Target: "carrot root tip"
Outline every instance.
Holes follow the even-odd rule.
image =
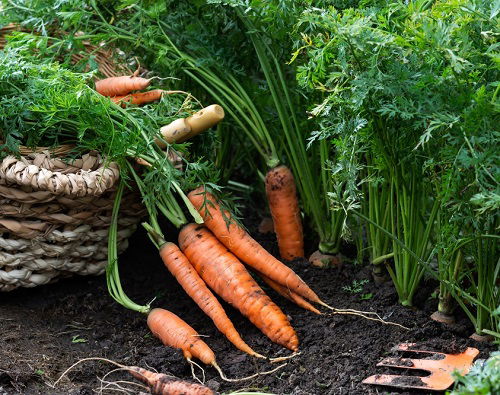
[[[213,362],[212,365],[217,371],[222,379],[229,382],[237,382],[244,381],[252,379],[261,375],[268,375],[274,373],[280,369],[287,365],[287,363],[282,364],[273,369],[268,371],[260,372],[254,374],[250,376],[245,377],[236,379],[231,379],[226,377],[222,370],[216,362]]]
[[[270,358],[269,361],[271,363],[276,363],[291,359],[301,354],[301,352],[297,351],[288,356],[282,357]]]

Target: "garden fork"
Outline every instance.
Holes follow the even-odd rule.
[[[402,343],[397,348],[398,351],[408,351],[414,353],[426,354],[430,356],[439,356],[443,358],[439,359],[426,359],[391,357],[383,359],[377,366],[408,369],[415,369],[427,371],[431,374],[425,377],[417,376],[393,375],[388,374],[371,376],[364,380],[363,383],[396,387],[403,388],[410,388],[442,391],[450,387],[454,381],[452,374],[455,370],[463,376],[468,373],[475,357],[480,353],[476,348],[467,348],[463,353],[457,354],[448,354],[424,350],[414,350],[415,343]]]

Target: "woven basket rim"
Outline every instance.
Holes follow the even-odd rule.
[[[19,154],[22,156],[27,156],[31,154],[35,154],[39,153],[48,152],[51,156],[55,157],[60,158],[64,156],[70,152],[76,147],[72,144],[63,144],[51,147],[41,146],[33,147],[29,147],[22,145],[19,146]],[[16,153],[8,151],[4,151],[9,155],[16,155]],[[0,145],[5,142],[0,138]]]

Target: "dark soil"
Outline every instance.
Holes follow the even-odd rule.
[[[433,282],[426,282],[415,297],[416,307],[411,309],[397,305],[397,297],[390,283],[377,287],[372,283],[368,268],[347,263],[341,268],[321,269],[311,267],[306,261],[296,261],[290,265],[324,300],[338,308],[347,308],[378,312],[383,318],[410,327],[410,331],[357,317],[344,315],[317,315],[302,310],[265,287],[272,299],[278,303],[289,317],[300,338],[302,354],[291,360],[285,368],[271,375],[240,383],[224,383],[212,368],[205,368],[206,384],[217,391],[226,393],[243,387],[280,394],[373,394],[388,391],[399,393],[403,391],[366,386],[360,382],[370,375],[402,372],[375,366],[381,359],[388,356],[408,356],[393,350],[400,342],[419,342],[422,349],[456,353],[468,346],[480,348],[482,357],[486,357],[493,347],[467,339],[473,330],[464,317],[459,316],[454,327],[428,320],[438,303],[430,296],[437,285]],[[143,315],[123,309],[108,296],[104,275],[96,278],[77,278],[34,289],[24,289],[0,295],[0,394],[93,394],[100,385],[98,378],[113,370],[113,366],[100,362],[90,361],[78,366],[55,388],[50,387],[64,370],[81,358],[104,357],[129,365],[136,365],[187,379],[191,378],[190,368],[179,351],[164,346],[148,332]],[[141,231],[131,239],[131,247],[120,259],[124,288],[132,300],[145,304],[155,298],[153,305],[164,307],[179,315],[200,333],[207,336],[206,341],[216,353],[219,364],[229,377],[240,377],[270,369],[274,366],[247,356],[233,347],[216,329],[212,323],[187,296],[163,266],[152,245]],[[270,356],[288,356],[288,351],[274,344],[235,310],[224,304],[230,317],[244,339],[257,351]],[[273,254],[277,252],[274,236],[255,235]],[[342,287],[364,279],[369,279],[360,293],[346,292]],[[132,379],[119,371],[106,379],[111,381]],[[372,293],[372,298],[361,301],[361,296]]]

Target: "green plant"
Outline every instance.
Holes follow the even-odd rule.
[[[355,294],[357,293],[361,293],[363,290],[363,286],[368,283],[368,280],[359,280],[361,281],[355,280],[354,279],[351,285],[342,287],[343,290],[347,292]]]
[[[498,7],[490,2],[475,0],[445,0],[433,2],[416,0],[411,2],[396,1],[389,4],[370,2],[373,7],[339,10],[332,8],[313,8],[305,10],[297,29],[304,37],[293,58],[299,63],[298,80],[305,90],[315,89],[321,94],[319,103],[311,112],[335,140],[344,142],[336,146],[336,157],[352,157],[352,166],[344,166],[357,181],[346,185],[343,206],[352,208],[351,212],[366,221],[369,240],[370,261],[377,263],[385,263],[398,292],[401,304],[410,305],[425,270],[430,270],[430,262],[437,252],[433,245],[439,238],[441,246],[452,246],[453,240],[462,239],[460,222],[473,226],[469,231],[475,234],[484,232],[483,223],[491,223],[492,211],[488,209],[498,201],[498,138],[493,119],[498,119],[498,76],[496,40]],[[435,224],[439,217],[443,225],[448,219],[456,224],[454,233],[446,233],[450,240],[444,240]],[[473,212],[474,196],[482,196],[485,217],[475,221]],[[444,270],[444,260],[439,273],[449,278],[462,278],[461,274],[453,275],[454,269]],[[361,212],[350,203],[353,199],[362,203]],[[364,123],[360,129],[344,126],[358,124],[360,120]]]
[[[493,352],[486,361],[479,361],[474,364],[469,373],[464,376],[457,374],[455,376],[457,380],[454,391],[447,392],[447,395],[493,395],[500,392],[500,352]]]
[[[71,341],[73,344],[84,343],[88,342],[89,341],[85,339],[80,337],[79,335],[76,335],[72,337]]]

